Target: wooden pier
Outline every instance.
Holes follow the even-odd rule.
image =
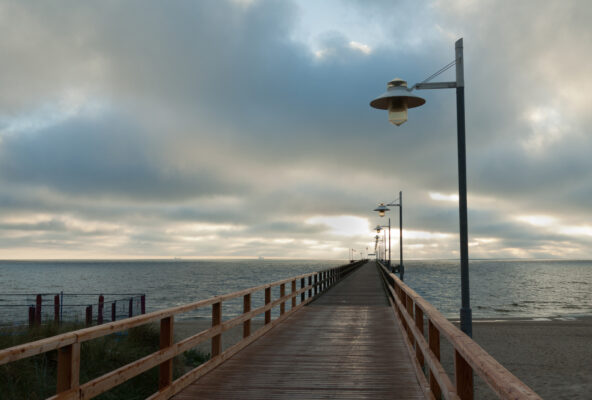
[[[473,376],[478,375],[500,399],[540,400],[539,396],[502,366],[478,345],[447,320],[433,307],[379,263],[362,261],[303,275],[180,306],[55,336],[0,351],[0,365],[57,350],[57,393],[49,399],[91,399],[155,367],[159,369],[158,390],[147,399],[290,399],[294,398],[317,399],[473,399]],[[135,327],[156,322],[160,324],[160,350],[86,382],[80,382],[81,343]],[[205,307],[212,307],[212,327],[176,342],[174,336],[175,316]],[[173,377],[173,359],[207,340],[211,341],[211,359],[179,377]],[[454,372],[451,379],[440,363],[440,339],[446,339],[454,350]],[[242,324],[243,339],[223,351],[222,333]],[[243,314],[225,320],[222,315],[223,303],[243,298]],[[251,320],[261,315],[266,323],[256,331],[251,331]],[[252,297],[256,294],[265,296],[263,305],[252,310]]]
[[[424,395],[419,385],[393,311],[389,304],[375,263],[368,263],[346,277],[342,282],[216,369],[192,384],[172,399],[178,400],[207,399],[423,399]]]

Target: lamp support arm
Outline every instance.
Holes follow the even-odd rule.
[[[445,89],[456,88],[457,86],[457,82],[429,82],[427,83],[419,83],[414,85],[410,90],[417,89],[417,90],[434,89]]]

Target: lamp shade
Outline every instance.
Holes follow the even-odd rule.
[[[381,229],[381,226],[379,225],[377,225],[375,229],[377,233],[380,233]],[[378,236],[377,237],[378,239]]]
[[[426,102],[423,98],[414,95],[407,87],[407,82],[399,78],[395,78],[387,84],[387,91],[380,96],[370,102],[371,107],[379,109],[388,110],[389,121],[398,126],[407,121],[407,109],[417,107],[422,105]]]
[[[385,213],[386,212],[391,210],[385,206],[384,203],[380,203],[380,205],[373,211],[377,211],[380,217],[384,217]]]

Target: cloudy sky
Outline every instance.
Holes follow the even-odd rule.
[[[370,108],[368,102],[384,91],[386,82],[395,77],[418,83],[454,59],[454,41],[464,37],[470,257],[592,258],[592,78],[589,71],[592,60],[592,4],[588,1],[502,1],[288,0],[100,1],[1,1],[0,13],[0,258],[119,258],[226,257],[348,258],[348,248],[373,251],[374,225],[388,223],[371,212],[379,202],[393,201],[403,190],[405,256],[414,259],[459,257],[455,90],[420,91],[427,105],[409,112],[409,121],[398,128],[388,122],[386,113]],[[454,80],[454,69],[435,80]],[[399,227],[396,207],[391,212],[393,225]]]

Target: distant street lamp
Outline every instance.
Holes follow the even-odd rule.
[[[455,60],[445,66],[422,82],[408,88],[406,82],[400,79],[395,79],[388,83],[386,92],[371,102],[370,106],[379,109],[388,110],[389,121],[398,126],[407,121],[407,109],[423,105],[426,100],[411,93],[414,89],[437,89],[456,88],[457,122],[458,169],[459,185],[459,209],[460,231],[461,279],[461,297],[462,305],[460,310],[461,330],[472,337],[472,314],[470,306],[469,276],[467,211],[466,164],[465,123],[464,88],[464,73],[463,38],[455,42]],[[429,83],[428,81],[450,68],[456,64],[456,80],[452,82],[435,82]]]
[[[389,249],[389,259],[385,261],[387,261],[389,267],[390,269],[390,219],[389,221],[389,225],[383,225],[385,226],[377,225],[375,229],[377,233],[380,233],[383,228],[389,228],[389,241],[388,245]],[[383,252],[384,250],[384,255],[383,260],[387,259],[386,258],[386,243],[384,243],[384,247]],[[386,239],[384,235],[383,234],[383,243]],[[377,238],[378,240],[378,235]]]
[[[402,206],[402,190],[399,193],[399,198],[394,200],[387,204],[382,203],[373,211],[377,211],[380,217],[384,217],[386,212],[390,211],[389,207],[399,207],[399,230],[400,236],[399,240],[400,246],[400,263],[398,269],[400,276],[401,280],[404,280],[403,248],[402,225],[403,227]],[[389,216],[389,257],[388,266],[390,270],[391,264],[391,235],[390,233],[391,221]]]

